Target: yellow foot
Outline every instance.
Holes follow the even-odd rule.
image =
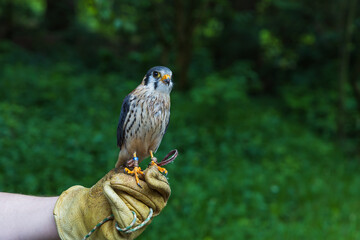
[[[127,168],[124,169],[126,173],[131,174],[129,175],[134,175],[135,177],[136,182],[139,187],[141,187],[140,182],[139,184],[139,179],[138,174],[144,175],[143,170],[142,172],[140,167],[134,167],[134,169],[132,170],[130,170]]]
[[[152,160],[151,163],[151,165],[156,165],[159,171],[164,174],[167,175],[168,173],[168,172],[165,168],[158,166],[156,162]]]
[[[168,171],[164,168],[161,167],[157,165],[157,159],[154,157],[153,152],[151,149],[149,152],[150,153],[151,161],[151,165],[156,165],[159,171],[164,174],[167,175],[168,173]]]

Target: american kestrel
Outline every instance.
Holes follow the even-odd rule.
[[[170,117],[170,93],[173,86],[172,77],[172,73],[169,68],[161,66],[157,66],[152,68],[148,71],[143,79],[141,84],[128,95],[127,95],[123,101],[117,131],[117,144],[120,150],[116,167],[124,166],[127,173],[135,175],[136,182],[139,186],[138,174],[142,174],[141,168],[137,164],[150,155],[152,159],[151,164],[155,164],[153,155],[157,150],[167,129]],[[166,169],[159,167],[159,171],[167,173]],[[131,166],[135,166],[132,171],[127,168]]]

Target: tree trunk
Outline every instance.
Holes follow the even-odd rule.
[[[153,5],[150,10],[154,13],[154,17],[150,19],[154,20],[153,21],[153,25],[158,37],[158,39],[162,48],[162,53],[160,59],[160,63],[165,66],[169,65],[170,60],[170,56],[169,54],[171,50],[171,42],[167,36],[162,26],[162,19],[160,18],[161,14],[161,11],[165,6],[159,4],[157,5]]]
[[[357,107],[357,114],[356,121],[360,121],[360,86],[358,80],[359,82],[360,76],[360,56],[358,55],[356,59],[354,74],[350,77],[350,82],[354,97],[356,101]],[[357,153],[360,158],[360,143],[358,140],[357,142]],[[356,133],[355,131],[355,136],[359,136],[359,131],[357,131]]]
[[[193,13],[193,9],[188,9],[191,11],[186,13],[186,1],[180,0],[175,0],[175,11],[176,41],[175,39],[176,45],[176,70],[178,78],[179,87],[181,90],[185,90],[189,88],[188,77],[188,72],[192,47],[191,48],[193,31],[192,30],[193,26],[189,26],[189,22],[188,18],[190,18]]]
[[[13,14],[14,8],[14,3],[10,0],[8,0],[5,4],[4,11],[2,19],[4,28],[4,38],[10,40],[14,39],[13,38],[14,28]]]
[[[358,114],[359,118],[360,116],[360,87],[359,83],[360,75],[360,55],[358,55],[356,59],[355,66],[354,74],[349,78],[351,87],[353,92],[354,97],[356,101]]]
[[[345,114],[345,108],[344,108],[346,96],[345,88],[348,80],[349,71],[350,51],[350,47],[352,39],[353,31],[353,25],[355,17],[357,0],[349,0],[347,7],[344,8],[344,16],[348,15],[346,21],[343,27],[344,31],[343,36],[343,40],[340,47],[340,64],[338,86],[338,103],[337,126],[337,131],[338,139],[341,143],[345,138],[345,119],[346,121]]]
[[[52,31],[62,31],[67,30],[71,27],[75,20],[76,14],[76,0],[60,0],[62,1],[54,0],[46,0],[46,9],[44,22],[47,29],[47,30]]]

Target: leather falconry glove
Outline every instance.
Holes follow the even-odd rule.
[[[149,166],[144,172],[144,178],[140,179],[141,189],[135,182],[133,176],[125,174],[123,168],[116,168],[112,170],[101,179],[91,188],[87,188],[78,185],[70,188],[62,193],[56,203],[54,210],[54,215],[59,235],[62,240],[73,240],[86,239],[95,226],[108,217],[105,223],[92,232],[89,238],[98,240],[107,239],[111,240],[116,239],[134,239],[142,233],[147,225],[143,226],[151,216],[157,216],[165,206],[171,193],[171,189],[167,180],[158,170],[156,166]],[[117,230],[119,227],[121,231]],[[136,218],[135,222],[132,221]]]

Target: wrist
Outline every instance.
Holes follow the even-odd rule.
[[[30,240],[35,239],[39,240],[44,239],[59,239],[54,219],[52,213],[56,201],[59,197],[39,197],[7,193],[0,193],[1,204],[0,213],[0,239],[26,239]]]

